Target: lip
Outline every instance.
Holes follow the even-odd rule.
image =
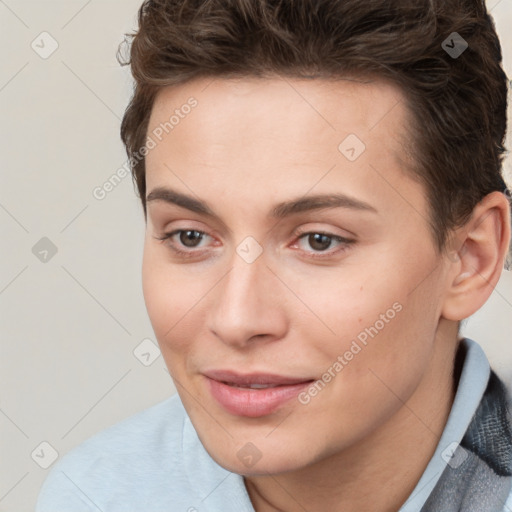
[[[298,378],[266,373],[259,373],[241,374],[228,370],[216,370],[204,373],[212,396],[226,411],[234,415],[254,418],[271,414],[287,402],[297,396],[301,390],[310,385],[315,380],[310,378]],[[270,385],[271,387],[260,389],[240,388],[235,386],[248,384]]]

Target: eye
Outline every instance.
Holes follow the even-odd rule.
[[[298,241],[296,245],[301,249],[308,253],[310,257],[329,257],[345,250],[356,241],[330,233],[318,232],[312,232],[298,233]],[[333,245],[337,245],[338,249],[332,251],[328,251]],[[307,250],[308,245],[312,250]]]
[[[180,255],[191,256],[200,251],[188,250],[184,250],[179,247],[183,247],[189,249],[197,249],[204,240],[211,237],[204,232],[194,229],[178,229],[171,232],[167,233],[160,237],[154,237],[158,240],[165,242],[173,252]]]
[[[316,231],[294,233],[298,240],[292,247],[297,247],[306,253],[309,258],[326,258],[331,257],[348,249],[356,241],[335,234]],[[184,257],[192,257],[200,255],[204,252],[201,248],[208,245],[208,239],[214,238],[204,232],[194,229],[176,229],[159,237],[155,237],[156,239],[166,243],[170,250],[177,255]],[[333,245],[338,248],[334,250],[329,250]]]
[[[197,247],[199,243],[204,239],[205,233],[195,230],[179,230],[171,233],[171,237],[176,234],[179,234],[178,238],[179,242],[183,244],[184,246],[189,248],[193,248]]]

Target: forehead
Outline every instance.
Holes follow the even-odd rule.
[[[168,120],[175,109],[179,110],[192,96],[197,100],[202,123],[209,120],[215,124],[217,135],[223,129],[233,130],[237,127],[263,129],[271,124],[285,126],[288,132],[294,127],[299,130],[295,122],[301,119],[309,123],[310,131],[321,132],[329,128],[334,132],[374,130],[379,125],[388,129],[392,125],[398,131],[406,125],[408,118],[404,96],[397,86],[385,80],[339,79],[335,80],[317,79],[294,79],[281,77],[267,78],[246,77],[233,79],[215,77],[198,79],[180,85],[163,87],[156,96],[149,124],[149,131]],[[271,114],[274,111],[276,115],[263,117],[263,113]],[[204,132],[196,132],[204,137]]]
[[[382,202],[400,200],[400,188],[415,186],[407,169],[413,164],[406,149],[408,128],[410,120],[403,93],[395,85],[382,81],[263,78],[244,78],[239,79],[205,78],[161,89],[155,100],[148,127],[148,136],[156,139],[156,145],[146,157],[147,188],[174,183],[181,189],[186,181],[178,180],[178,176],[192,181],[196,195],[217,195],[227,191],[248,199],[266,187],[266,197],[276,196],[276,191],[303,194],[314,187],[316,193],[345,187],[362,198],[380,195]],[[411,191],[402,190],[407,196]],[[424,194],[416,188],[415,193]]]

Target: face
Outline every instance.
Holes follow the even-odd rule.
[[[443,290],[443,270],[429,228],[425,190],[408,175],[409,160],[402,144],[407,134],[408,116],[403,95],[394,86],[381,82],[262,79],[199,80],[160,90],[152,111],[147,135],[156,143],[146,156],[147,220],[143,266],[143,289],[148,312],[165,361],[182,401],[207,451],[222,466],[241,475],[275,474],[301,468],[346,450],[369,437],[396,415],[400,405],[418,389],[427,374],[435,343]]]

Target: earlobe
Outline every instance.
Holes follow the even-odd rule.
[[[455,321],[459,321],[470,316],[483,306],[493,291],[501,275],[508,250],[510,238],[510,208],[508,198],[502,192],[494,192],[484,197],[477,205],[469,221],[458,230],[457,238],[461,248],[457,253],[458,258],[446,257],[450,268],[447,274],[447,288],[442,313],[442,317]]]

